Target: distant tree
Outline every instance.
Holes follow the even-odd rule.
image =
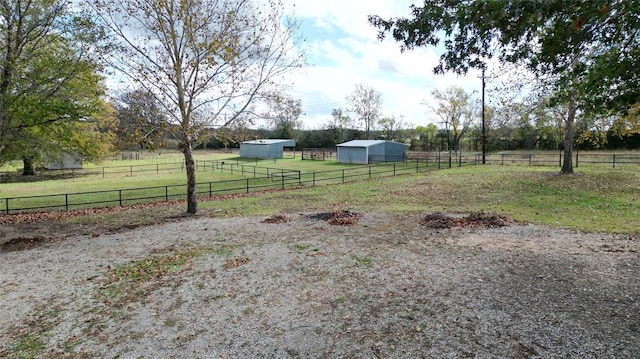
[[[135,90],[126,92],[119,97],[115,105],[117,112],[118,125],[117,126],[117,143],[119,148],[129,148],[133,146],[143,149],[155,150],[162,147],[165,136],[169,128],[168,116],[164,107],[152,92],[142,89]]]
[[[429,151],[435,150],[436,137],[438,130],[437,126],[431,123],[426,126],[418,126],[415,128],[416,138],[414,138],[412,142],[412,146],[414,150]]]
[[[332,119],[327,125],[328,129],[335,129],[337,133],[336,141],[340,143],[345,142],[345,130],[353,126],[353,121],[345,112],[342,108],[335,108],[331,111]]]
[[[367,139],[371,139],[371,130],[380,116],[382,105],[382,96],[380,92],[369,86],[362,84],[357,84],[351,95],[347,96],[347,101],[350,107],[349,110],[358,115],[358,120],[362,125],[365,131]]]
[[[275,93],[268,95],[265,102],[269,109],[261,117],[266,120],[269,127],[274,131],[274,135],[279,138],[293,138],[293,132],[301,126],[301,122],[299,118],[302,113],[302,101],[281,93]]]
[[[561,173],[572,173],[572,145],[576,115],[579,110],[589,113],[626,112],[637,103],[640,96],[640,43],[637,39],[640,26],[640,7],[636,1],[616,1],[612,2],[571,0],[565,1],[459,1],[438,0],[424,2],[422,6],[411,5],[411,18],[384,19],[378,16],[369,16],[369,22],[380,29],[379,37],[383,39],[388,31],[402,45],[402,49],[411,49],[417,46],[436,46],[443,42],[445,50],[434,70],[438,74],[450,71],[462,74],[473,68],[485,69],[489,58],[497,57],[503,62],[521,64],[539,77],[549,79],[554,100],[567,106],[564,137],[565,158]]]
[[[199,135],[205,129],[213,127],[226,127],[243,116],[255,103],[273,91],[286,72],[302,65],[303,60],[297,49],[294,35],[298,24],[283,17],[283,4],[278,0],[261,3],[245,0],[193,0],[173,1],[151,0],[94,0],[88,2],[97,18],[117,43],[117,48],[108,59],[112,67],[155,95],[166,108],[185,158],[187,179],[187,213],[193,214],[197,212],[196,176],[192,150],[199,141],[205,139]]]
[[[380,118],[377,122],[378,131],[382,134],[386,140],[394,141],[398,139],[398,134],[401,129],[405,127],[404,116],[400,115],[398,119],[394,115],[386,117]]]
[[[447,148],[458,152],[461,139],[469,129],[476,118],[477,110],[472,102],[469,94],[459,87],[452,86],[442,91],[436,89],[432,91],[432,95],[436,103],[422,102],[422,104],[427,105],[441,121],[445,128],[447,136]]]

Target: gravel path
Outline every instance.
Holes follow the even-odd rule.
[[[40,358],[74,357],[169,358],[462,358],[640,358],[640,241],[634,236],[590,234],[526,225],[511,225],[500,228],[466,228],[435,230],[423,226],[418,215],[406,216],[366,212],[354,225],[335,225],[300,214],[290,214],[275,223],[263,223],[263,218],[199,218],[98,236],[80,236],[19,251],[0,251],[0,357],[17,357],[34,352]]]

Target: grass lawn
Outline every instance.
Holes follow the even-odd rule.
[[[640,174],[636,165],[613,169],[599,166],[580,166],[574,175],[560,175],[557,167],[489,165],[435,170],[414,174],[360,181],[343,184],[312,187],[308,184],[299,189],[291,189],[222,200],[200,201],[199,208],[202,212],[214,211],[219,215],[270,215],[276,213],[290,213],[337,209],[424,213],[437,211],[450,212],[469,212],[488,211],[508,216],[523,222],[570,228],[587,231],[599,231],[617,233],[637,233],[640,228]],[[70,179],[37,182],[0,184],[0,197],[15,197],[32,195],[185,184],[184,172],[157,176],[122,177],[90,180]],[[300,170],[304,173],[328,171],[357,167],[353,165],[339,164],[334,161],[303,161],[299,157],[276,160],[258,161],[257,166]],[[248,177],[226,170],[201,172],[197,174],[198,183],[221,181]],[[240,161],[236,154],[219,154],[200,152],[197,160],[226,160],[227,164],[240,164],[255,165],[255,161]],[[163,214],[180,212],[187,208],[185,204],[158,209]],[[149,222],[146,214],[138,216],[142,224]],[[85,218],[76,221],[91,221],[97,218]],[[150,217],[155,209],[145,209]],[[114,161],[121,166],[123,161]]]

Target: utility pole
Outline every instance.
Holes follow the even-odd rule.
[[[482,165],[486,164],[486,142],[485,109],[485,68],[483,65],[482,72]]]

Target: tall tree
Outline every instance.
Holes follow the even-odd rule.
[[[397,119],[395,115],[391,116],[383,117],[378,120],[377,123],[379,130],[385,138],[387,140],[393,141],[398,139],[398,134],[401,129],[405,126],[404,117],[402,114]]]
[[[449,149],[452,149],[458,152],[461,139],[466,133],[476,118],[477,112],[469,94],[463,89],[452,85],[443,91],[436,89],[432,91],[432,95],[436,103],[422,102],[431,109],[445,127]]]
[[[346,99],[350,107],[350,111],[356,113],[359,121],[363,126],[366,133],[367,139],[371,139],[371,129],[379,118],[382,106],[382,96],[380,92],[369,86],[362,84],[357,84],[353,92]]]
[[[431,123],[426,126],[416,126],[415,131],[416,138],[412,142],[412,146],[414,150],[431,151],[435,149],[436,136],[438,131],[437,125]]]
[[[266,120],[268,124],[274,131],[274,136],[281,138],[292,138],[294,130],[300,127],[301,123],[299,118],[302,113],[302,101],[281,93],[273,93],[267,97],[266,102],[269,110],[261,116]]]
[[[98,46],[102,39],[91,22],[84,14],[72,11],[67,1],[49,0],[15,1],[0,0],[0,162],[21,158],[25,161],[26,174],[30,174],[34,162],[41,160],[44,153],[53,158],[64,151],[84,151],[89,155],[89,146],[81,146],[88,139],[83,137],[88,120],[102,108],[100,98],[102,94],[101,79],[95,57],[102,49]]]
[[[152,150],[162,147],[162,143],[169,128],[167,115],[164,107],[157,99],[153,93],[143,89],[139,89],[126,92],[117,98],[116,106],[118,123],[117,130],[117,143],[120,148],[126,148],[135,147]]]
[[[298,24],[283,17],[283,4],[278,0],[263,2],[244,0],[123,0],[115,2],[107,0],[93,0],[91,4],[95,14],[118,42],[119,49],[108,58],[111,66],[147,90],[152,91],[165,107],[175,126],[185,160],[187,177],[187,213],[195,214],[197,210],[196,177],[192,150],[199,139],[200,132],[207,127],[225,127],[238,119],[256,102],[272,90],[288,70],[302,65],[302,58],[297,50],[294,34]]]
[[[338,137],[335,140],[339,143],[345,142],[345,130],[352,126],[352,119],[345,112],[342,108],[333,108],[331,114],[332,118],[327,127],[330,129],[336,129]]]
[[[640,5],[637,0],[603,1],[570,0],[566,1],[459,1],[437,0],[424,2],[423,6],[411,5],[411,18],[384,19],[378,16],[369,16],[369,22],[380,29],[379,37],[384,38],[388,32],[401,43],[403,50],[421,46],[438,46],[442,41],[445,50],[434,70],[437,74],[451,71],[462,74],[473,68],[486,68],[487,59],[497,57],[504,62],[522,64],[538,76],[551,78],[556,100],[568,104],[565,131],[565,161],[561,173],[572,173],[571,153],[574,121],[578,110],[589,112],[626,111],[640,99],[640,76],[637,69],[640,65]]]

